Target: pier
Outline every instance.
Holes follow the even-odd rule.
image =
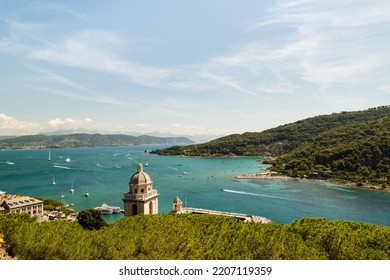
[[[183,213],[204,214],[208,214],[215,215],[228,216],[236,218],[240,220],[240,221],[249,222],[264,223],[264,224],[268,223],[272,223],[272,220],[269,219],[264,217],[251,215],[247,214],[237,213],[228,212],[224,212],[213,210],[197,208],[185,207],[181,207],[180,211],[176,211],[176,213]]]

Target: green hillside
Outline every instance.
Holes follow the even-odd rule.
[[[260,132],[250,132],[226,136],[203,144],[184,146],[176,146],[166,149],[157,150],[156,153],[163,155],[181,154],[188,156],[270,156],[275,159],[269,162],[273,164],[272,169],[280,173],[295,177],[338,179],[351,181],[360,184],[365,183],[390,187],[390,106],[383,106],[362,111],[345,112],[313,117]]]
[[[363,111],[345,112],[319,116],[309,118],[260,132],[248,132],[241,134],[234,134],[219,138],[206,143],[187,146],[176,146],[166,149],[156,150],[156,154],[167,155],[208,156],[226,156],[230,155],[245,156],[261,156],[268,155],[277,156],[289,152],[298,147],[304,142],[310,141],[316,136],[324,132],[353,123],[357,124],[390,116],[390,106],[383,106]]]
[[[157,137],[145,135],[139,136],[134,136],[119,134],[108,135],[96,134],[70,134],[68,135],[54,135],[50,136],[46,135],[30,135],[0,140],[0,149],[44,148],[66,148],[89,147],[114,146],[142,145],[161,144],[190,144],[195,142],[185,137]]]
[[[264,224],[240,222],[235,218],[212,215],[180,214],[139,215],[125,218],[101,229],[89,231],[83,228],[76,222],[63,221],[37,222],[26,215],[14,214],[0,215],[0,233],[3,237],[8,253],[18,259],[37,260],[45,259],[76,260],[202,260],[259,260],[263,259],[308,260],[325,259],[348,260],[390,259],[390,227],[369,224],[359,222],[331,221],[324,219],[306,218],[286,225],[276,224]]]
[[[314,137],[309,141],[303,143],[297,148],[287,153],[276,158],[273,162],[273,170],[294,177],[322,178],[329,179],[329,178],[356,182],[359,184],[373,184],[388,187],[390,183],[390,116],[374,120],[362,122],[353,122],[349,124],[341,126],[320,134]]]

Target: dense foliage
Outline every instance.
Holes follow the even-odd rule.
[[[108,223],[103,219],[103,215],[101,211],[100,210],[92,209],[86,209],[79,212],[77,218],[78,223],[85,229],[92,230],[98,230],[106,226],[108,226]]]
[[[240,222],[234,218],[211,215],[176,214],[142,215],[127,217],[99,230],[90,231],[84,229],[76,222],[63,221],[37,222],[26,215],[9,214],[0,216],[0,233],[3,233],[5,241],[8,245],[8,252],[19,259],[91,259],[95,260],[144,259],[200,259],[311,259],[390,259],[390,227],[369,224],[357,222],[331,221],[324,219],[303,219],[288,225],[250,223]]]
[[[352,123],[323,133],[313,138],[313,141],[304,143],[298,148],[277,158],[273,163],[275,171],[286,174],[293,177],[324,178],[338,179],[356,182],[360,184],[368,183],[372,184],[381,185],[385,187],[390,185],[390,117],[385,117],[381,119],[369,121],[362,123]]]
[[[389,187],[390,181],[390,106],[384,106],[363,111],[337,113],[310,118],[257,133],[248,132],[240,135],[236,134],[220,138],[203,144],[186,146],[177,146],[166,149],[157,150],[156,153],[163,155],[181,154],[187,156],[246,156],[251,155],[277,157],[271,162],[274,166],[274,170],[280,173],[295,177],[307,177],[339,179],[355,182],[359,184],[367,183]]]
[[[319,116],[298,121],[294,123],[284,125],[261,132],[248,132],[241,134],[234,134],[219,138],[206,143],[187,146],[174,146],[170,148],[156,150],[156,154],[167,155],[204,156],[227,156],[231,155],[244,156],[260,156],[269,155],[276,156],[290,152],[299,147],[302,143],[310,141],[319,134],[354,123],[361,124],[371,121],[381,119],[390,115],[390,106],[384,106],[363,111],[345,112]]]
[[[91,134],[71,134],[67,135],[30,135],[0,140],[0,149],[11,149],[34,148],[67,148],[71,147],[75,148],[80,147],[91,147],[114,146],[143,145],[152,144],[190,144],[194,142],[185,137],[157,137],[145,135],[138,136],[134,136],[118,134],[111,135]]]

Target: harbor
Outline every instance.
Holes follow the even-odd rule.
[[[51,149],[51,161],[48,161],[48,150],[13,150],[1,151],[0,158],[2,181],[0,189],[8,193],[22,193],[29,196],[57,199],[77,212],[83,210],[101,206],[103,202],[110,206],[119,206],[123,208],[123,194],[129,191],[128,183],[139,162],[149,162],[145,170],[153,179],[154,187],[159,191],[159,213],[170,212],[172,199],[178,195],[183,201],[183,207],[191,207],[231,213],[246,213],[256,216],[266,217],[277,223],[288,223],[303,217],[312,216],[353,221],[362,221],[384,225],[389,225],[388,213],[389,209],[389,193],[372,191],[311,180],[289,180],[271,177],[267,178],[239,179],[234,177],[240,174],[254,174],[263,172],[266,166],[257,162],[257,157],[227,158],[208,158],[165,156],[144,153],[145,149],[151,150],[160,146],[135,146],[131,147],[114,147],[63,149]],[[123,218],[123,213],[115,214],[103,216],[109,224]],[[69,192],[73,181],[74,193]],[[68,157],[72,160],[68,163],[64,161]],[[136,195],[147,195],[139,191]],[[181,175],[184,171],[188,175]]]

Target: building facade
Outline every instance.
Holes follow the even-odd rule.
[[[139,214],[158,214],[158,196],[157,190],[153,189],[153,183],[150,177],[147,173],[143,171],[143,166],[140,162],[137,167],[137,172],[132,175],[129,184],[129,192],[124,194],[124,197],[123,197],[125,216],[131,216]]]
[[[43,215],[43,201],[31,197],[25,196],[18,196],[14,195],[12,196],[8,195],[4,196],[0,199],[0,214],[15,213],[26,213],[32,216],[36,216]]]

